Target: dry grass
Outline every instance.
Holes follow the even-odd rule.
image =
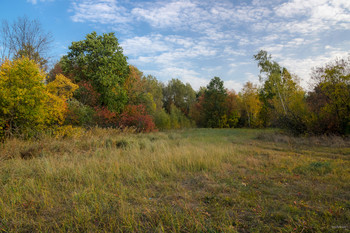
[[[250,130],[234,129],[225,130],[209,129],[199,129],[142,134],[135,134],[116,130],[95,128],[78,137],[60,139],[44,138],[39,141],[24,141],[13,138],[0,147],[0,232],[106,232],[268,232],[275,231],[291,232],[350,231],[350,176],[349,147],[346,141],[331,144],[323,143],[324,139],[302,139],[278,135],[271,131]],[[30,154],[26,159],[21,159],[25,153]],[[314,141],[319,140],[323,144],[318,144]]]

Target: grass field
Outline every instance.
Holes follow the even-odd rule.
[[[273,130],[225,129],[195,129],[145,134],[124,133],[109,129],[93,129],[81,137],[60,139],[44,138],[40,141],[24,141],[17,139],[8,140],[4,145],[0,146],[0,232],[350,232],[350,142],[337,137],[297,138],[290,137],[277,133]]]

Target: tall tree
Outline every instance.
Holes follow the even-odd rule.
[[[39,64],[42,68],[46,69],[46,65],[48,58],[48,52],[53,41],[53,39],[50,33],[44,31],[39,21],[29,19],[27,16],[17,18],[14,22],[10,23],[4,19],[1,26],[0,41],[1,44],[0,49],[1,55],[0,59],[4,60],[6,57],[10,59],[14,57],[18,57],[25,56]]]
[[[304,98],[305,94],[301,87],[297,83],[296,77],[292,76],[286,68],[282,67],[276,62],[272,60],[271,55],[268,55],[266,51],[261,50],[258,54],[254,55],[255,60],[257,61],[260,68],[260,79],[263,83],[263,87],[260,92],[261,99],[264,105],[261,112],[265,115],[264,119],[273,119],[272,125],[286,128],[295,131],[292,133],[303,133],[306,129],[305,120],[303,117],[305,110],[305,105]],[[267,125],[266,121],[264,125]]]
[[[194,91],[189,83],[185,84],[183,83],[178,79],[173,79],[169,81],[169,82],[163,89],[164,106],[166,110],[170,113],[171,107],[173,105],[178,108],[187,116],[189,113],[190,108],[195,101],[196,96],[195,91]]]
[[[226,103],[227,97],[227,93],[224,87],[224,82],[218,77],[214,77],[207,86],[207,88],[204,93],[203,108],[206,123],[206,127],[218,128],[222,128],[226,126],[227,122],[226,115],[228,109],[226,108],[228,107]]]
[[[77,83],[84,82],[90,84],[99,95],[98,100],[98,104],[101,106],[106,106],[111,112],[121,112],[127,102],[127,95],[125,90],[123,87],[129,73],[129,68],[127,62],[127,57],[123,55],[123,50],[119,44],[117,39],[113,33],[104,34],[100,36],[95,31],[87,35],[85,40],[71,43],[68,54],[61,59],[61,66],[65,75]]]
[[[245,119],[247,124],[243,124],[249,127],[255,127],[259,126],[259,120],[258,118],[262,103],[261,102],[259,98],[259,94],[257,86],[250,82],[247,82],[244,86],[240,94],[241,100],[241,107],[243,111],[243,115],[247,118]]]
[[[146,109],[149,114],[153,114],[157,110],[161,110],[163,103],[162,104],[163,97],[162,90],[163,84],[159,82],[156,78],[151,75],[146,76],[134,66],[131,65],[129,66],[130,72],[124,84],[124,89],[126,90],[128,97],[128,104],[135,105],[143,104],[146,108]]]

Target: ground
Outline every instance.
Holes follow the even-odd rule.
[[[110,129],[95,128],[79,136],[56,139],[49,137],[33,140],[10,139],[0,147],[0,232],[139,232],[322,232],[350,232],[350,140],[337,137],[291,137],[280,133],[276,130],[228,129],[193,129],[145,134],[137,134]]]

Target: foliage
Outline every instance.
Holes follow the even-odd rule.
[[[64,138],[80,138],[84,133],[84,129],[80,127],[75,127],[71,125],[63,125],[65,126],[61,126],[54,128],[53,135],[53,137],[57,139]]]
[[[313,91],[309,93],[308,100],[308,106],[312,113],[312,118],[309,127],[310,132],[318,134],[322,133],[343,134],[350,133],[350,56],[347,60],[343,59],[337,60],[335,62],[327,64],[325,67],[319,67],[314,70],[313,75],[313,79],[316,83]]]
[[[128,105],[122,113],[119,118],[119,126],[123,128],[128,127],[134,127],[136,128],[138,132],[149,132],[154,131],[156,130],[155,125],[152,118],[147,112],[144,105]]]
[[[259,98],[259,94],[257,86],[250,82],[247,82],[244,86],[240,94],[240,99],[241,99],[240,103],[242,112],[242,117],[243,125],[249,127],[259,127],[261,123],[260,124],[259,114],[261,110],[262,104]]]
[[[150,75],[146,76],[143,76],[143,73],[133,66],[129,66],[130,73],[124,85],[125,90],[126,89],[128,97],[128,101],[129,105],[137,105],[141,104],[145,106],[148,113],[152,115],[161,110],[163,105],[162,101],[163,97],[162,90],[162,84],[154,77]]]
[[[91,83],[86,81],[82,81],[78,83],[79,87],[74,94],[74,96],[83,104],[92,107],[98,107],[99,105],[99,103],[98,102],[101,95],[101,94],[96,91]]]
[[[227,118],[225,127],[233,128],[237,126],[238,123],[241,116],[240,110],[239,107],[239,96],[233,91],[229,92],[227,92],[227,100],[226,98],[227,109],[226,118]]]
[[[21,58],[13,61],[6,60],[0,67],[0,125],[5,132],[9,135],[17,134],[21,134],[27,131],[41,130],[50,125],[57,124],[62,124],[67,110],[65,101],[70,97],[72,92],[78,87],[63,76],[57,76],[57,80],[46,86],[44,84],[45,75],[34,61],[25,58]]]
[[[61,64],[64,74],[71,78],[75,83],[83,82],[90,83],[95,91],[99,93],[98,100],[98,105],[107,107],[110,111],[118,113],[122,111],[127,101],[126,91],[122,88],[129,72],[129,68],[127,64],[126,58],[123,54],[123,51],[119,44],[117,39],[113,33],[103,34],[102,36],[98,36],[95,31],[87,35],[85,40],[71,43],[68,54],[61,59]],[[80,96],[75,97],[80,101]]]
[[[67,78],[63,75],[62,74],[58,74],[53,81],[47,84],[46,87],[47,91],[51,94],[57,96],[62,99],[65,100],[70,99],[73,95],[74,91],[78,89],[79,86],[75,84],[74,84]]]
[[[50,70],[46,79],[47,84],[48,83],[54,80],[55,80],[56,75],[63,74],[63,70],[62,69],[61,64],[62,63],[58,62],[56,63],[55,63],[53,68]]]
[[[305,113],[306,109],[304,98],[305,93],[297,83],[296,77],[293,77],[286,68],[282,67],[276,62],[271,60],[271,55],[268,55],[266,51],[261,50],[258,54],[254,55],[255,60],[257,61],[260,68],[260,73],[265,76],[260,75],[260,79],[263,83],[263,87],[260,92],[260,98],[264,105],[262,109],[263,113],[262,119],[265,120],[264,125],[269,125],[278,126],[290,130],[294,133],[298,134],[303,133],[306,131]]]
[[[206,126],[206,122],[205,115],[203,109],[204,96],[204,92],[200,94],[198,92],[197,94],[198,96],[195,103],[191,106],[189,115],[191,119],[193,119],[198,127],[204,127]]]
[[[101,127],[116,127],[118,123],[118,117],[116,113],[109,110],[107,107],[103,106],[101,107],[98,106],[94,107],[95,112],[94,117],[94,123]]]
[[[93,125],[97,122],[95,122],[96,118],[96,114],[94,108],[91,107],[83,104],[74,98],[68,101],[67,100],[68,106],[68,111],[66,115],[65,121],[65,125],[69,125],[78,126],[88,127]]]
[[[192,128],[193,124],[189,118],[178,108],[174,105],[171,105],[170,108],[170,115],[169,113],[170,119],[170,124],[172,129],[190,128],[191,126]]]
[[[163,109],[162,109],[158,111],[157,111],[153,114],[154,122],[158,130],[163,130],[171,129],[171,122],[169,114]]]
[[[202,104],[205,120],[205,126],[213,128],[222,128],[227,127],[227,115],[228,107],[226,103],[227,97],[227,93],[224,88],[224,84],[222,80],[218,77],[214,77],[207,86],[207,88],[204,93],[203,106]]]
[[[14,56],[14,59],[18,59],[22,57],[26,57],[30,59],[30,60],[34,60],[43,70],[46,70],[47,68],[47,64],[48,60],[41,57],[38,51],[37,52],[33,46],[29,44],[25,44],[20,50],[18,50]]]
[[[188,115],[191,107],[195,100],[195,91],[194,91],[189,83],[185,84],[183,83],[178,79],[173,79],[168,82],[168,84],[163,88],[164,108],[168,111],[166,112],[170,113],[171,107],[173,105],[180,109],[187,117]]]

